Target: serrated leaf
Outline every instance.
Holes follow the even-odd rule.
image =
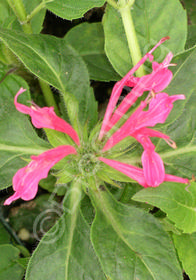
[[[149,203],[159,208],[166,213],[169,219],[175,223],[177,227],[185,233],[191,233],[196,231],[196,183],[191,183],[191,185],[187,186],[184,184],[175,183],[167,182],[156,188],[150,188],[144,189],[133,196],[133,200]]]
[[[179,235],[173,234],[173,238],[176,249],[178,253],[179,258],[186,273],[189,277],[192,280],[196,279],[196,269],[195,271],[196,263],[196,233],[192,233],[194,234],[185,234]]]
[[[119,80],[120,76],[117,74],[108,60],[104,50],[104,37],[103,28],[101,23],[82,23],[73,28],[66,34],[65,39],[69,44],[73,46],[83,58],[87,65],[91,79],[100,81],[104,81]]]
[[[181,51],[183,51],[186,40],[187,24],[186,13],[178,0],[167,1],[163,0],[158,1],[154,0],[150,1],[138,0],[134,2],[133,9],[130,8],[132,15],[140,47],[143,55],[148,51],[150,47],[156,44],[162,37],[168,36],[172,37],[170,41],[164,43],[155,54],[155,60],[162,61],[167,52],[171,51],[175,54]],[[117,10],[108,5],[103,19],[103,23],[105,36],[105,49],[108,57],[115,70],[123,77],[132,67],[132,63],[125,33],[120,14]],[[173,17],[174,13],[176,17]]]
[[[98,190],[91,195],[96,209],[96,216],[92,226],[91,236],[94,247],[99,258],[106,275],[113,280],[117,280],[121,279],[125,280],[144,279],[149,280],[182,279],[181,271],[176,256],[175,251],[168,236],[159,223],[154,217],[142,210],[132,206],[126,206],[114,200],[110,194],[106,191]]]
[[[1,245],[0,248],[0,260],[1,258],[0,267],[0,279],[3,280],[13,279],[16,280],[22,280],[24,272],[24,270],[22,266],[17,263],[17,261],[19,258],[20,251],[18,249],[11,245]]]
[[[21,102],[24,102],[30,100],[28,86],[25,81],[21,78],[17,76],[13,75],[8,75],[5,79],[0,85],[0,103],[2,104],[0,108],[0,175],[1,179],[0,184],[0,189],[8,187],[11,183],[12,178],[15,172],[20,168],[26,165],[26,162],[22,158],[26,156],[34,155],[39,154],[50,148],[49,144],[38,137],[28,119],[25,115],[17,111],[13,103],[14,97],[21,86],[28,90],[20,97]]]
[[[39,280],[43,279],[48,280],[54,279],[59,280],[65,279],[66,280],[97,280],[102,280],[106,279],[101,269],[90,241],[90,232],[89,227],[80,212],[79,207],[79,203],[82,197],[78,188],[75,184],[75,190],[73,186],[70,194],[72,203],[71,204],[71,208],[67,209],[69,214],[64,214],[58,222],[43,238],[37,248],[34,252],[28,267],[26,277],[27,280]]]
[[[54,1],[50,1],[46,2],[46,7],[55,14],[59,16],[60,17],[70,20],[78,18],[83,17],[84,13],[85,13],[90,9],[94,7],[101,7],[105,2],[105,0],[82,0],[78,1],[66,0],[67,1],[61,0],[52,0]]]

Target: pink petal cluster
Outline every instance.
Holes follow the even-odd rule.
[[[139,78],[133,76],[133,73],[149,58],[151,62],[153,59],[152,52],[163,42],[169,38],[167,37],[161,39],[158,44],[141,59],[136,66],[133,67],[123,79],[115,84],[111,96],[104,118],[99,137],[100,141],[110,129],[114,127],[119,120],[126,118],[125,114],[136,100],[146,91],[150,91],[150,93],[144,102],[143,100],[135,111],[124,123],[107,141],[102,151],[107,151],[126,137],[129,136],[133,137],[143,146],[144,150],[141,158],[143,169],[120,162],[113,160],[101,157],[99,159],[110,166],[135,180],[144,187],[157,187],[164,181],[172,181],[184,183],[188,183],[188,179],[186,179],[166,174],[163,162],[159,154],[155,152],[155,145],[151,142],[150,137],[156,137],[163,138],[171,147],[176,148],[175,143],[166,135],[148,127],[153,127],[159,123],[164,123],[173,107],[173,104],[176,100],[185,99],[185,95],[176,95],[170,96],[166,93],[162,92],[168,85],[173,77],[172,73],[167,66],[171,66],[170,62],[173,56],[170,52],[162,63],[152,62],[152,73]],[[133,88],[128,95],[127,95],[120,104],[116,110],[115,108],[121,93],[124,86],[129,86]]]
[[[14,176],[12,182],[15,193],[4,202],[4,205],[9,205],[14,201],[20,198],[24,200],[30,200],[34,198],[38,190],[38,184],[40,180],[46,178],[50,169],[58,162],[70,154],[76,154],[77,152],[73,146],[69,145],[63,145],[49,150],[37,156],[31,156],[31,161],[28,165],[23,168],[19,169]],[[17,101],[18,96],[26,90],[21,88],[16,95],[14,101],[17,110],[25,114],[30,114],[33,125],[37,128],[48,128],[63,132],[69,135],[75,142],[79,147],[80,143],[79,138],[77,133],[67,122],[56,115],[53,107],[47,107],[41,108],[34,104],[30,107],[19,103]]]

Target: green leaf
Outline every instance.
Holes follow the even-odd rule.
[[[66,34],[65,39],[68,43],[74,47],[83,58],[87,65],[91,79],[95,80],[104,81],[119,80],[120,76],[117,74],[108,60],[104,50],[104,37],[103,28],[101,23],[82,23],[73,28]]]
[[[52,1],[48,1],[48,4],[46,1],[46,8],[48,9],[60,17],[70,20],[82,17],[88,10],[94,7],[101,7],[105,2],[105,0],[82,0],[78,1],[66,0],[54,0]]]
[[[186,104],[186,103],[193,92],[196,88],[195,72],[196,66],[196,46],[186,51],[175,56],[171,63],[177,63],[177,66],[172,69],[174,73],[173,79],[172,80],[168,87],[167,86],[166,92],[171,95],[180,94],[184,94],[186,98],[186,100],[185,101],[177,102],[176,103],[164,125],[167,125],[176,119],[181,115]]]
[[[83,120],[83,125],[87,122],[89,132],[97,123],[98,119],[98,104],[96,100],[95,99],[94,93],[92,88],[88,88],[90,89],[86,92],[86,99],[85,99],[81,102],[80,107],[79,116],[82,116]]]
[[[184,4],[187,11],[189,20],[189,24],[192,23],[192,24],[196,24],[196,5],[195,1],[191,0],[183,0],[183,4]]]
[[[63,210],[68,210],[68,215],[64,214],[55,226],[46,234],[44,236],[37,248],[34,252],[28,267],[26,277],[27,280],[39,280],[43,279],[48,280],[54,279],[59,280],[65,279],[66,280],[81,280],[85,279],[92,280],[102,280],[106,279],[102,271],[90,241],[90,230],[79,209],[79,205],[81,198],[81,193],[77,186],[81,186],[78,181],[72,187],[70,194],[71,207]]]
[[[57,38],[50,36],[40,34],[38,35],[29,35],[22,33],[0,29],[0,37],[3,42],[8,45],[11,51],[16,54],[24,64],[33,74],[42,79],[61,91],[64,96],[64,102],[70,94],[70,93],[74,95],[79,103],[80,106],[79,117],[82,123],[92,117],[92,111],[96,106],[96,102],[93,94],[89,87],[89,77],[87,68],[82,58],[70,45],[66,44],[64,39]],[[87,112],[84,119],[83,113],[84,109]],[[94,118],[97,113],[95,111],[95,115],[93,113],[93,118]],[[70,106],[67,102],[66,106]]]
[[[189,277],[192,280],[196,279],[196,269],[195,271],[196,263],[196,233],[192,233],[194,234],[187,234],[177,235],[173,234],[173,238],[175,246],[177,250],[179,258],[186,273]]]
[[[96,208],[96,216],[92,226],[91,236],[94,247],[99,258],[106,275],[113,280],[117,280],[121,279],[125,280],[144,279],[149,280],[182,279],[182,275],[173,246],[169,237],[160,224],[154,217],[144,211],[133,206],[126,206],[114,200],[110,194],[106,191],[98,190],[92,194],[94,204]]]
[[[191,185],[187,186],[183,184],[167,182],[156,188],[150,188],[144,189],[133,196],[133,199],[137,201],[149,203],[159,208],[166,213],[169,219],[175,223],[177,227],[185,233],[191,233],[196,231],[196,183],[191,183]]]
[[[6,0],[1,0],[0,7],[0,26],[5,28],[9,28],[9,26],[11,26],[14,20],[15,22],[16,18],[11,9]]]
[[[0,221],[0,244],[3,244],[10,243],[10,236],[6,229],[4,227],[2,223]]]
[[[81,94],[84,90],[87,91],[89,85],[88,78],[88,73],[85,65],[79,55],[75,52],[73,48],[65,43],[63,39],[57,38],[51,36],[39,34],[40,35],[29,35],[22,33],[0,29],[0,37],[2,41],[6,43],[11,50],[17,55],[24,64],[33,74],[47,82],[64,93],[67,91],[73,93],[80,101],[83,97]]]
[[[177,149],[173,149],[166,144],[164,140],[160,140],[156,146],[156,150],[162,158],[165,164],[166,172],[178,176],[191,178],[196,172],[196,163],[195,159],[196,153],[196,144],[195,140],[196,122],[194,117],[193,117],[196,113],[195,103],[196,101],[196,92],[194,92],[186,105],[182,114],[177,120],[166,128],[164,132],[171,137],[171,139],[175,141],[177,145]]]
[[[186,49],[193,48],[191,47],[195,46],[196,42],[196,24],[194,25],[189,25],[188,28],[188,34],[186,44]]]
[[[0,267],[0,279],[3,280],[13,279],[16,280],[22,280],[24,272],[24,270],[22,266],[17,263],[17,262],[19,258],[20,251],[18,249],[11,245],[0,245],[0,260],[1,258]]]
[[[175,54],[184,50],[184,46],[186,41],[187,25],[186,13],[181,5],[180,0],[174,0],[168,1],[162,0],[158,1],[154,0],[150,1],[140,0],[136,0],[131,11],[140,47],[143,55],[163,37],[168,36],[172,37],[169,41],[164,43],[155,53],[155,58],[158,62],[162,61],[167,53],[171,51]],[[103,19],[103,23],[105,36],[105,49],[108,57],[115,70],[123,77],[132,67],[132,63],[126,37],[120,14],[119,12],[110,6],[107,6],[106,12]]]
[[[31,99],[28,90],[28,86],[25,81],[21,78],[17,76],[13,75],[8,75],[5,79],[0,85],[0,102],[2,105],[0,108],[0,178],[1,176],[0,185],[0,189],[6,188],[11,185],[11,181],[14,174],[18,169],[26,165],[26,162],[21,159],[27,156],[39,154],[47,150],[50,146],[48,143],[40,139],[35,132],[30,123],[27,117],[23,114],[17,111],[13,103],[14,97],[21,86],[27,89],[27,90],[23,95],[19,97],[19,101],[23,102],[27,101]]]

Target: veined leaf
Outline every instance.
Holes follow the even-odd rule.
[[[91,79],[96,80],[103,81],[120,80],[120,76],[117,74],[108,60],[104,50],[104,37],[103,28],[101,23],[82,23],[71,29],[66,35],[65,40],[74,47],[83,58],[87,65]]]
[[[97,190],[97,192],[92,193],[91,196],[96,209],[96,216],[92,226],[91,236],[94,247],[106,274],[113,280],[117,280],[121,279],[125,280],[144,279],[149,280],[182,279],[181,271],[176,256],[174,248],[171,244],[171,240],[158,221],[151,215],[142,210],[132,206],[126,206],[116,201],[112,197],[107,191]]]
[[[133,199],[137,201],[149,203],[159,208],[167,214],[169,219],[174,222],[179,229],[183,230],[184,233],[191,233],[196,231],[196,183],[192,183],[189,187],[184,184],[167,182],[156,188],[150,188],[144,189],[139,192],[133,196]]]
[[[72,187],[70,194],[71,208],[67,208],[68,214],[64,214],[58,222],[43,238],[37,248],[34,252],[28,267],[26,277],[27,280],[39,280],[43,279],[48,280],[54,279],[59,280],[88,280],[102,280],[106,279],[90,242],[90,230],[79,209],[79,206],[81,198],[81,194],[79,188],[80,184],[77,181]]]

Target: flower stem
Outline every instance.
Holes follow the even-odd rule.
[[[30,19],[29,19],[26,12],[25,7],[22,0],[7,0],[7,1],[9,5],[12,9],[17,18],[21,25],[23,29],[24,33],[29,34],[33,34],[33,32],[32,27],[30,23],[30,20],[32,17],[32,14]],[[42,79],[38,78],[39,82],[41,88],[47,105],[49,106],[53,106],[55,110],[55,111],[59,116],[59,111],[52,92],[49,85],[45,82]],[[33,15],[33,16],[42,9],[39,8],[35,9]],[[43,3],[45,4],[46,2],[44,1]],[[43,4],[41,7],[43,8]]]
[[[132,17],[130,7],[133,5],[134,1],[130,1],[128,2],[125,0],[119,0],[119,5],[118,9],[121,15],[122,21],[124,26],[125,32],[127,39],[128,45],[132,60],[133,64],[134,67],[137,63],[142,57],[139,44],[138,42],[136,33]],[[142,64],[141,67],[136,71],[136,75],[139,77],[145,75],[145,72]]]

